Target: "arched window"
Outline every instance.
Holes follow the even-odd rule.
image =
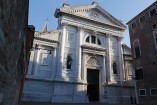
[[[101,45],[101,43],[99,39],[97,39],[98,45]]]
[[[96,44],[101,45],[101,42],[99,38],[93,35],[89,36],[88,36],[85,41],[88,43]]]
[[[135,40],[133,43],[134,49],[135,58],[140,58],[141,54],[140,47],[139,40]]]

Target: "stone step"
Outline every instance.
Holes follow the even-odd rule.
[[[136,105],[134,104],[108,104],[95,102],[91,103],[55,103],[41,102],[22,102],[22,104],[20,105]]]

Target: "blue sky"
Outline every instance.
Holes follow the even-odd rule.
[[[96,2],[103,8],[116,18],[122,20],[125,25],[126,25],[127,22],[139,13],[154,2],[157,0],[30,0],[29,7],[29,25],[34,25],[36,29],[36,31],[42,31],[42,29],[47,18],[48,18],[48,30],[56,30],[57,26],[57,19],[54,17],[55,9],[61,7],[63,3],[66,3],[72,5],[70,6],[83,5],[89,5],[94,1]],[[130,46],[130,42],[128,28],[123,34],[124,40],[123,38],[123,43],[124,43],[129,46]]]

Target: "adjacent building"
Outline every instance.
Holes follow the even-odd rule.
[[[24,86],[25,81],[25,77],[27,73],[29,64],[30,52],[30,51],[32,48],[34,36],[35,31],[35,27],[32,25],[28,25],[27,31],[27,35],[25,39],[25,41],[26,41],[24,46],[25,46],[23,50],[27,51],[24,53],[26,55],[24,57],[26,58],[24,60],[20,59],[19,65],[22,67],[23,66],[25,67],[20,69],[23,70],[24,68],[24,71],[22,75],[21,83],[20,86],[21,84],[20,89],[19,96],[18,101],[19,99],[19,104],[17,105],[21,105],[21,99]]]
[[[20,0],[22,1],[16,0],[1,0],[0,3],[0,104],[7,105],[17,105],[20,101],[20,95],[22,83],[25,72],[26,56],[26,52],[28,52],[26,49],[27,30],[28,22],[28,10],[29,0]]]
[[[51,31],[47,31],[45,26],[43,32],[36,32],[34,38],[33,47],[31,51],[29,65],[24,88],[23,95],[23,101],[33,101],[59,103],[87,103],[95,101],[105,103],[131,103],[134,96],[134,84],[125,81],[132,81],[132,74],[133,70],[131,64],[130,53],[130,49],[124,45],[123,50],[121,43],[123,37],[122,34],[126,28],[126,26],[102,8],[94,1],[91,5],[79,6],[71,6],[67,4],[63,4],[62,8],[56,9],[55,16],[58,20],[58,30]],[[124,67],[127,69],[126,71]]]
[[[131,45],[132,52],[133,58],[133,63],[135,71],[136,79],[136,84],[137,100],[140,104],[144,104],[148,105],[153,104],[153,105],[157,104],[157,78],[156,74],[157,70],[157,1],[155,1],[155,2],[140,13],[132,19],[127,23],[129,28]]]

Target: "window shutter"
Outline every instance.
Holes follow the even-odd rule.
[[[137,47],[135,47],[135,52],[136,58],[139,58],[140,56],[140,50],[139,46]]]

